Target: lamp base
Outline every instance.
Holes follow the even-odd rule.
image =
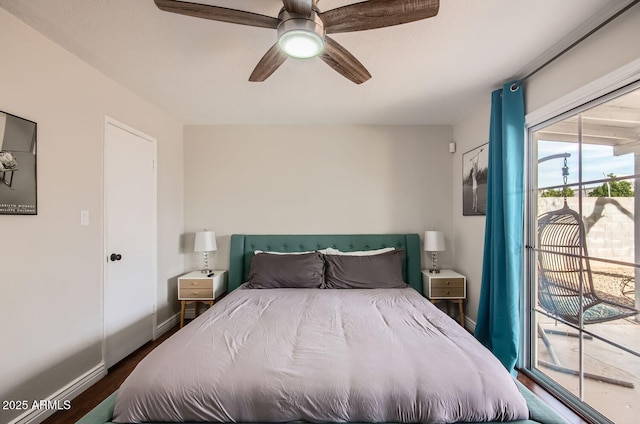
[[[440,273],[440,271],[437,267],[437,253],[438,252],[434,251],[432,253],[432,267],[429,271],[430,273],[434,273],[435,274]]]
[[[208,260],[208,256],[209,256],[207,251],[203,252],[204,263],[204,267],[201,271],[201,273],[205,274],[209,274],[213,272],[209,267]]]

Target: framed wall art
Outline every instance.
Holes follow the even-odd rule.
[[[0,111],[0,214],[19,215],[37,215],[37,155],[36,151],[37,127],[36,123],[14,115]]]
[[[467,152],[462,155],[463,187],[463,216],[482,215],[486,215],[487,193],[488,157],[488,152],[489,144],[486,143]]]

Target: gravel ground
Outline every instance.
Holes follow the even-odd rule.
[[[616,268],[608,267],[598,269],[592,268],[592,276],[596,292],[603,298],[611,300],[629,306],[633,306],[635,302],[635,269],[628,267],[624,267]]]

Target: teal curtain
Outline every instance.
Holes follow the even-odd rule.
[[[489,146],[489,165],[487,181],[487,201],[482,279],[478,316],[475,332],[476,338],[492,351],[508,370],[513,374],[518,355],[520,328],[520,315],[519,311],[523,261],[524,179],[524,106],[523,88],[518,82],[510,82],[492,93],[492,101]]]

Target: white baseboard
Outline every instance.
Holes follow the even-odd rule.
[[[76,397],[105,376],[107,373],[104,362],[98,365],[73,381],[50,396],[42,401],[48,402],[48,406],[57,406],[64,407],[64,401],[70,401]],[[18,417],[7,424],[39,424],[47,418],[57,412],[58,408],[51,408],[49,409],[30,409]],[[179,314],[175,314],[168,319],[157,326],[156,333],[156,339],[179,324]],[[71,407],[73,406],[71,401]]]
[[[472,334],[475,332],[476,324],[477,323],[468,317],[465,317],[465,328]]]
[[[8,423],[11,424],[39,424],[58,410],[55,405],[63,406],[65,401],[70,401],[76,397],[105,376],[106,372],[105,364],[102,362],[50,396],[45,399],[41,399],[50,407],[42,409],[31,409]]]
[[[179,318],[180,314],[179,313],[172,316],[163,322],[158,325],[156,331],[156,339],[158,338],[168,331],[174,327],[179,324]]]
[[[195,309],[195,303],[190,303],[192,304],[187,304],[187,306],[185,312],[185,319],[194,319],[196,318]],[[210,306],[200,303],[200,309],[199,307],[200,314],[204,313]],[[178,318],[179,320],[179,314],[177,314]]]

